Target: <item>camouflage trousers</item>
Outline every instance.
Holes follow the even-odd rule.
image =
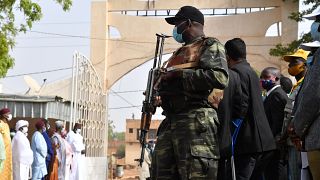
[[[218,121],[216,111],[211,108],[202,108],[198,109],[194,109],[184,113],[176,114],[168,114],[160,126],[158,137],[152,160],[152,173],[151,171],[152,180],[190,180],[216,180],[218,166],[219,152],[217,136],[217,127]]]

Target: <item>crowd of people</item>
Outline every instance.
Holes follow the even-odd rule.
[[[284,76],[278,67],[266,67],[259,74],[247,61],[246,43],[240,38],[234,38],[228,41],[223,45],[216,38],[206,37],[203,31],[204,21],[204,16],[197,8],[190,6],[183,6],[174,17],[166,18],[167,23],[174,26],[173,31],[173,38],[184,45],[176,50],[163,68],[159,85],[159,96],[155,98],[155,105],[161,106],[166,117],[161,124],[158,130],[157,142],[151,160],[151,173],[149,178],[154,180],[171,179],[187,180],[189,179],[226,180],[303,180],[320,179],[320,171],[316,171],[320,166],[320,135],[319,130],[320,124],[320,61],[320,9],[304,17],[315,20],[311,28],[311,34],[314,41],[310,43],[304,43],[293,53],[283,57],[284,61],[288,63],[288,72],[295,80],[294,86],[290,78]],[[145,157],[146,164],[150,164],[149,159]]]
[[[15,127],[15,133],[11,141],[8,122],[12,119],[12,114],[8,108],[4,108],[0,110],[0,180],[26,180],[30,179],[35,180],[78,180],[82,179],[81,175],[83,163],[83,158],[85,154],[85,147],[81,133],[81,124],[77,123],[74,126],[73,130],[68,133],[65,129],[65,123],[62,121],[55,121],[55,130],[51,129],[48,120],[44,119],[38,119],[35,125],[31,141],[27,138],[29,130],[29,122],[25,120],[17,120]],[[49,130],[54,133],[49,133]]]

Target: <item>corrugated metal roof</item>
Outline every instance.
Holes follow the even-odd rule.
[[[10,94],[6,94],[0,93],[0,100],[3,101],[15,101],[36,102],[51,102],[58,101],[62,102],[63,100],[64,99],[58,96],[34,96],[24,95]]]
[[[67,121],[71,120],[70,119],[70,101],[63,101],[62,97],[54,96],[30,96],[24,95],[4,94],[0,94],[0,109],[6,107],[10,109],[13,117],[18,117],[41,118],[48,118],[59,119]]]

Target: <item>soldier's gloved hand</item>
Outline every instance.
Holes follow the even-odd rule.
[[[181,78],[183,73],[184,72],[180,69],[175,69],[177,70],[171,70],[173,71],[166,72],[162,75],[162,79],[167,81],[169,80],[178,79],[176,78]]]
[[[157,107],[161,106],[162,102],[162,101],[160,96],[156,96],[154,97],[154,101],[153,105]]]

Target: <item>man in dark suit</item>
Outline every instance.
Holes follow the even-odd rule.
[[[236,119],[243,119],[243,117],[240,112],[241,112],[242,103],[241,96],[241,92],[240,78],[238,74],[233,70],[229,69],[229,82],[228,87],[224,89],[223,98],[219,104],[218,109],[218,116],[220,124],[218,131],[219,139],[220,157],[218,169],[218,180],[231,180],[231,164],[230,160],[231,160],[232,151],[231,146],[232,136],[234,129],[232,125],[232,121]]]
[[[272,67],[267,67],[262,71],[260,79],[261,79],[261,84],[263,88],[267,91],[267,95],[264,101],[264,107],[267,118],[275,140],[279,140],[281,136],[281,132],[283,124],[284,116],[284,110],[288,100],[288,96],[280,86],[280,79],[281,75],[279,69]],[[287,173],[286,167],[286,163],[283,157],[282,158],[283,152],[279,147],[274,153],[269,163],[266,168],[264,175],[266,180],[286,180],[287,178],[286,171]]]
[[[276,147],[272,132],[265,114],[262,99],[259,78],[246,59],[246,46],[244,41],[239,38],[235,38],[226,42],[225,46],[226,50],[228,64],[230,68],[238,73],[241,81],[242,99],[243,104],[240,112],[244,118],[240,129],[235,147],[235,162],[236,176],[237,180],[261,179],[261,176],[267,163],[265,160],[272,155],[272,152]]]

